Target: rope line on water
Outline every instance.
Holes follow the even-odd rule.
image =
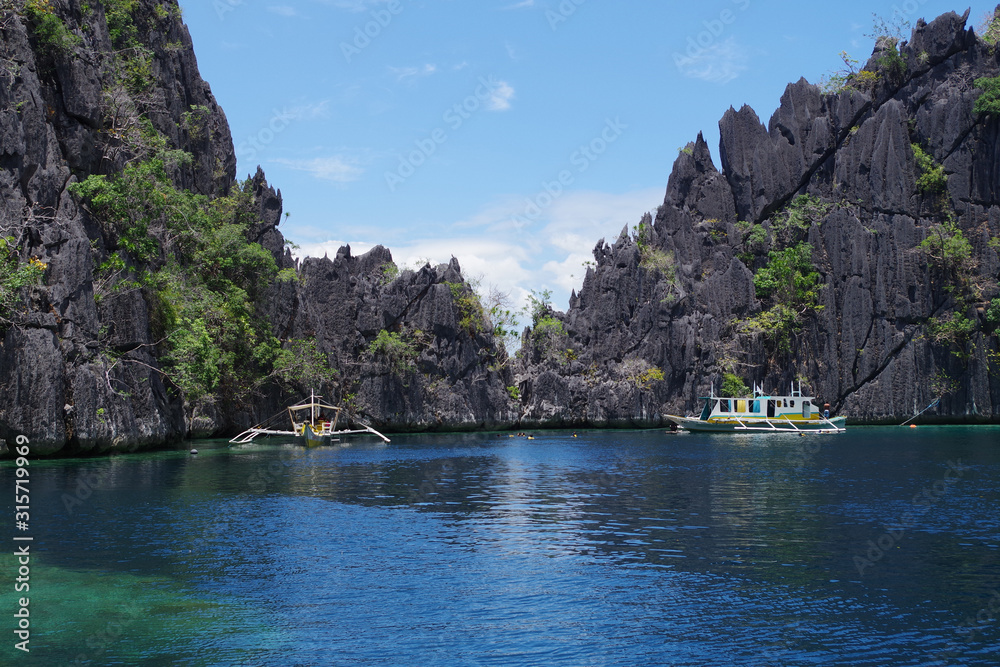
[[[899,425],[905,425],[914,420],[928,410],[936,406],[940,402],[940,398],[936,398],[936,399],[919,413],[910,419]]]

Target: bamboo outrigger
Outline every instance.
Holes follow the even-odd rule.
[[[822,414],[811,396],[802,396],[800,382],[798,390],[793,383],[789,395],[764,395],[760,387],[755,387],[751,397],[739,398],[716,397],[713,388],[710,397],[702,397],[705,402],[701,415],[696,417],[665,416],[680,427],[690,431],[745,432],[749,431],[782,432],[840,433],[846,430],[846,417],[842,416],[830,418],[825,410]]]
[[[320,402],[321,397],[311,392],[310,399],[288,407],[287,414],[293,430],[284,430],[269,428],[269,424],[285,413],[280,413],[262,423],[248,429],[231,439],[229,443],[242,444],[250,442],[258,436],[288,436],[296,438],[308,447],[314,447],[338,442],[340,436],[354,434],[371,434],[377,436],[387,443],[391,442],[389,438],[362,422],[363,429],[336,429],[342,408],[329,405]]]

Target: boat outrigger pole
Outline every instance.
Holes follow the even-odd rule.
[[[339,436],[353,434],[370,434],[378,436],[386,443],[390,442],[389,438],[359,420],[362,429],[342,429],[338,430],[337,426],[342,408],[320,402],[321,396],[316,395],[311,389],[309,401],[289,406],[285,412],[273,416],[261,423],[248,429],[231,439],[230,443],[241,444],[249,442],[259,435],[288,436],[303,440],[307,446],[314,446],[336,442]],[[291,423],[291,430],[277,428],[273,425],[283,413]],[[325,409],[326,417],[322,416]]]

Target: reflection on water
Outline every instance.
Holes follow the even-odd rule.
[[[228,448],[222,443],[199,443],[199,456],[176,452],[32,464],[32,510],[36,520],[36,616],[38,665],[87,657],[99,664],[242,664],[679,664],[996,664],[1000,626],[987,618],[993,590],[1000,590],[1000,429],[923,428],[919,429],[852,429],[845,435],[672,435],[650,432],[545,433],[532,440],[487,434],[399,436],[388,446],[361,440],[336,448],[307,450],[276,442]],[[950,461],[965,471],[947,486],[940,484]],[[14,487],[10,466],[0,469],[4,489]],[[986,609],[971,634],[962,623]],[[934,503],[914,504],[927,488]]]

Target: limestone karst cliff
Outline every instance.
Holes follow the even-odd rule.
[[[383,247],[357,259],[345,247],[332,259],[310,259],[296,266],[278,229],[283,203],[261,172],[239,183],[229,127],[207,84],[200,77],[190,37],[173,0],[2,0],[0,10],[0,441],[28,435],[35,454],[96,452],[157,446],[187,437],[228,434],[266,417],[312,388],[346,404],[354,415],[383,427],[472,428],[512,422],[517,416],[506,388],[512,383],[504,352],[478,310],[472,313],[458,263],[399,272]]]
[[[602,240],[594,250],[595,261],[568,312],[551,314],[546,332],[528,331],[519,374],[524,423],[651,425],[664,423],[664,414],[685,414],[727,376],[785,392],[794,379],[840,412],[860,421],[898,423],[940,398],[925,417],[946,422],[1000,421],[1000,285],[1000,113],[975,108],[977,100],[1000,81],[1000,49],[965,27],[969,12],[918,22],[907,41],[881,39],[869,62],[830,93],[803,80],[788,86],[766,127],[750,107],[728,110],[720,122],[720,172],[701,136],[678,155],[660,210],[609,245]]]

